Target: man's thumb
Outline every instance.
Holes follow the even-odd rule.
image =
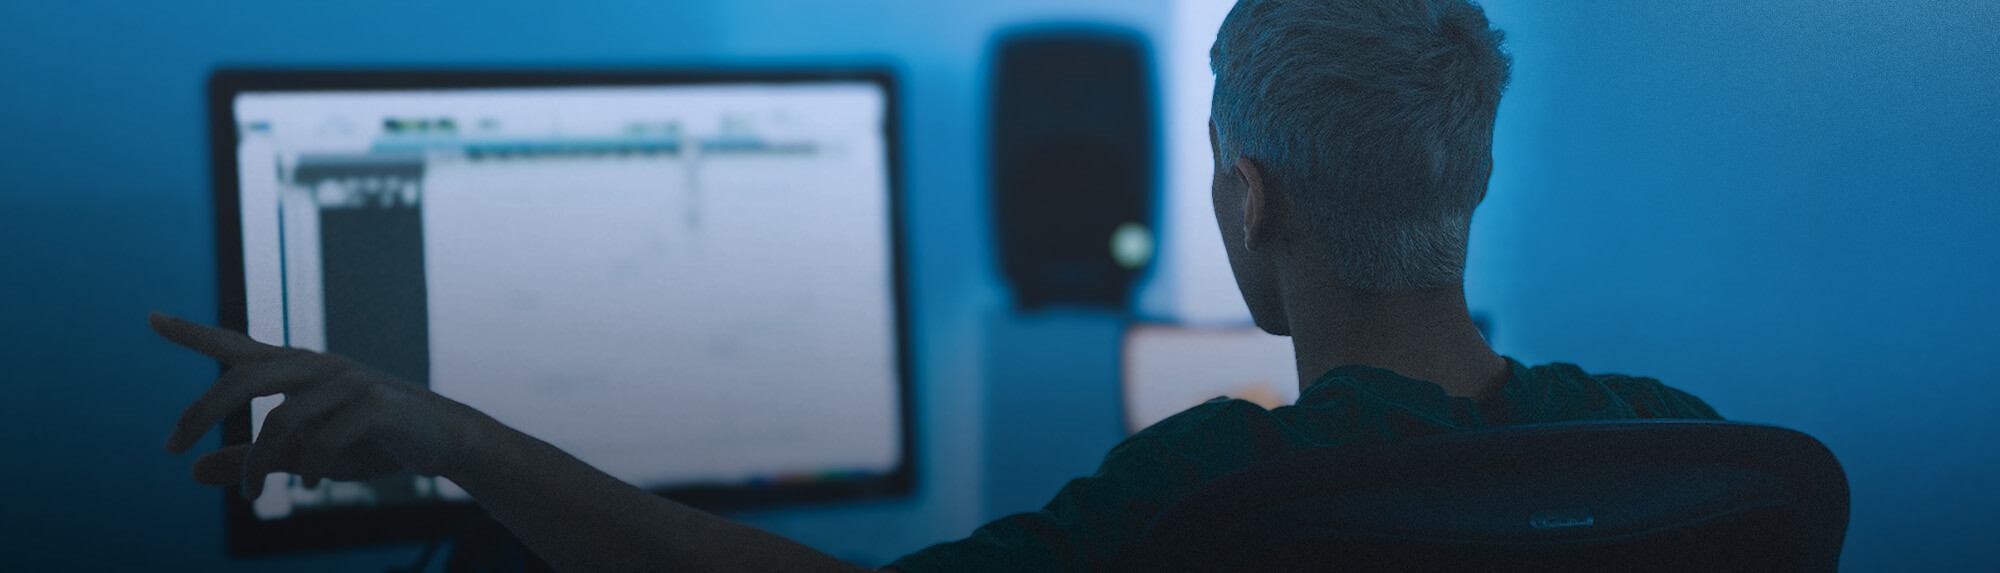
[[[204,455],[196,460],[191,471],[194,478],[200,484],[212,486],[223,486],[241,483],[244,465],[250,445],[245,443],[222,448]]]

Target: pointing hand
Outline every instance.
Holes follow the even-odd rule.
[[[225,366],[221,377],[185,411],[165,445],[170,453],[184,453],[227,414],[247,405],[252,398],[284,393],[286,400],[266,416],[254,443],[231,445],[199,457],[192,471],[197,481],[208,486],[241,482],[246,499],[260,496],[264,476],[279,471],[302,475],[308,488],[324,479],[359,480],[407,469],[429,477],[450,472],[460,457],[454,454],[476,424],[491,419],[467,406],[340,356],[264,344],[235,331],[202,325],[156,312],[148,319],[155,332],[170,341],[216,359]]]

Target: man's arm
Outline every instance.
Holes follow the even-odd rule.
[[[618,480],[548,444],[509,427],[468,406],[340,357],[261,343],[233,331],[200,325],[156,313],[149,322],[163,338],[219,360],[225,373],[184,412],[165,447],[172,453],[184,453],[226,415],[247,406],[252,398],[284,393],[286,400],[267,415],[255,443],[231,445],[199,457],[192,470],[197,481],[209,485],[242,484],[245,497],[258,497],[266,474],[283,471],[301,475],[309,488],[323,479],[356,480],[408,469],[422,475],[446,477],[461,487],[543,558],[563,571],[861,571],[854,566],[790,540],[672,502]]]

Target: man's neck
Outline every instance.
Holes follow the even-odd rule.
[[[1341,289],[1324,289],[1315,296],[1289,297],[1285,315],[1294,346],[1301,389],[1335,366],[1357,364],[1386,369],[1409,378],[1436,383],[1452,396],[1483,397],[1504,384],[1509,374],[1506,361],[1493,352],[1470,319],[1460,285],[1445,288],[1392,294],[1366,293]]]

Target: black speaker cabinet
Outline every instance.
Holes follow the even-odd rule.
[[[999,257],[1018,308],[1025,310],[1053,304],[1127,308],[1135,280],[1153,260],[1155,202],[1158,174],[1157,115],[1154,82],[1144,36],[1129,30],[1092,26],[1041,27],[1002,32],[994,41],[990,135],[991,189]]]

